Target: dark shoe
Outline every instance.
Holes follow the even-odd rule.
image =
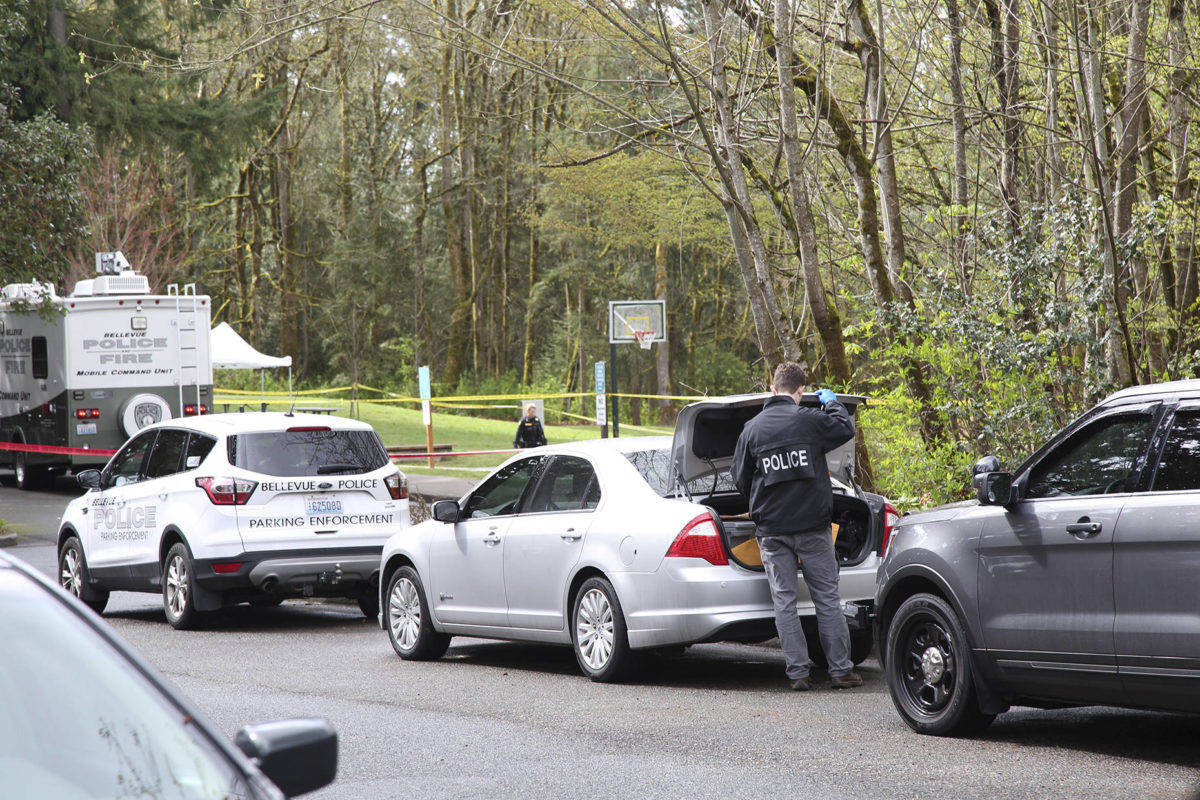
[[[831,684],[833,689],[843,689],[859,687],[863,685],[863,681],[860,675],[856,672],[852,670],[844,675],[834,676],[830,675]]]
[[[813,687],[809,677],[803,677],[791,681],[790,686],[791,690],[796,691],[808,691]]]

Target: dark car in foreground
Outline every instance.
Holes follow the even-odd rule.
[[[888,684],[896,708],[911,727],[924,734],[959,735],[979,731],[1012,705],[1043,707],[1109,705],[1200,713],[1200,596],[1195,589],[1200,570],[1200,380],[1135,387],[1117,392],[1062,430],[1011,473],[1000,470],[999,460],[987,456],[974,466],[977,499],[902,517],[895,527],[876,585],[877,635]]]
[[[239,731],[234,748],[198,712],[110,630],[98,616],[18,560],[0,551],[0,665],[0,792],[6,800],[97,800],[122,797],[150,797],[174,800],[270,800],[301,795],[333,782],[337,766],[337,735],[323,719],[302,719],[248,726]]]

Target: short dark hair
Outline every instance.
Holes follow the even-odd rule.
[[[772,382],[773,388],[778,392],[784,394],[791,394],[804,387],[808,381],[807,370],[797,362],[782,362],[775,370]]]

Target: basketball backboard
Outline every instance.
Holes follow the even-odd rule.
[[[611,344],[640,342],[666,342],[665,300],[644,300],[642,301],[609,301],[609,340]]]

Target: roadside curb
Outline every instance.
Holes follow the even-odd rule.
[[[0,548],[6,548],[15,546],[18,542],[18,536],[14,533],[9,534],[0,534]]]

